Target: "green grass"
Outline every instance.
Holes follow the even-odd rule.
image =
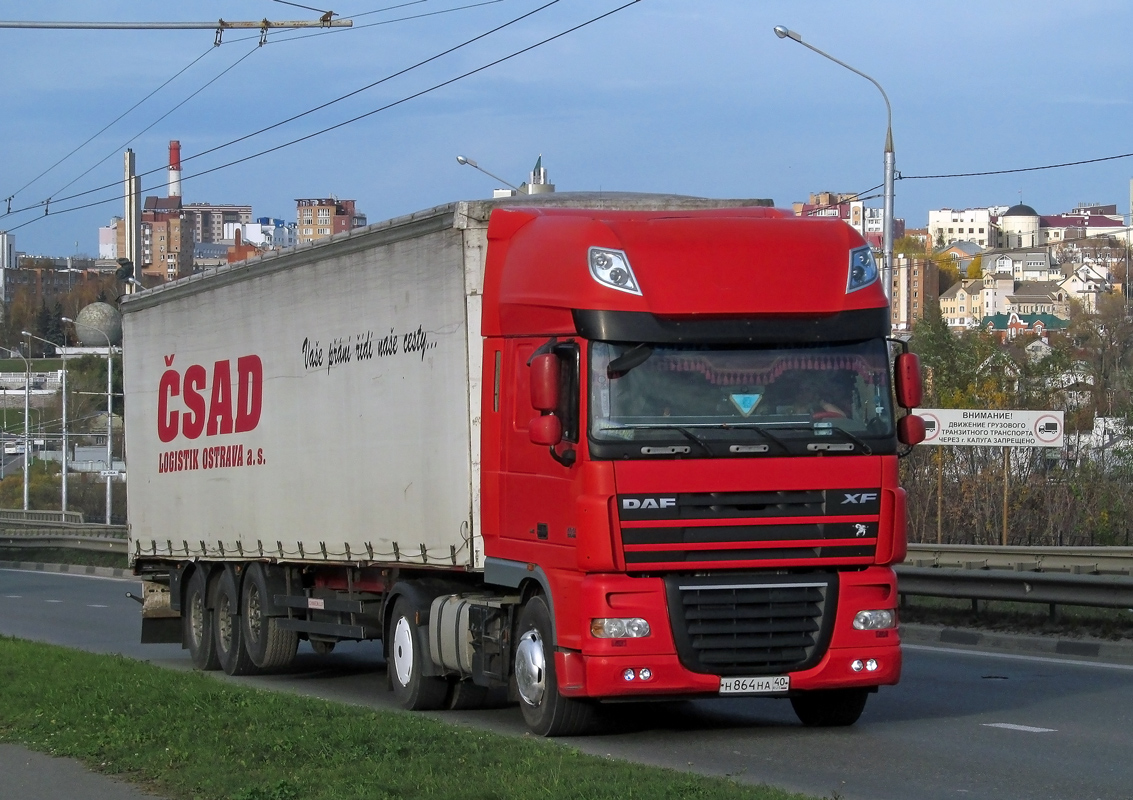
[[[1011,633],[1088,637],[1112,640],[1133,639],[1133,612],[1127,609],[1114,609],[1057,605],[1053,619],[1047,604],[1000,601],[979,601],[979,611],[974,613],[971,601],[945,598],[906,596],[899,610],[901,622],[973,628]]]
[[[112,567],[124,569],[128,567],[128,557],[124,554],[63,548],[44,548],[4,547],[0,546],[0,561],[67,564],[75,565]]]
[[[29,358],[31,373],[57,371],[63,368],[63,360],[59,358],[49,358],[43,359]],[[27,370],[23,359],[13,358],[0,358],[0,372],[17,373],[22,373]]]
[[[754,800],[784,800],[802,797],[766,787],[742,786],[725,779],[705,777],[600,758],[555,743],[459,728],[418,715],[375,711],[308,698],[229,685],[203,674],[171,671],[121,657],[98,655],[0,636],[0,739],[59,756],[76,757],[95,770],[116,775],[158,794],[178,798],[248,800],[372,800],[424,798],[475,800],[586,798],[595,800],[732,798]]]

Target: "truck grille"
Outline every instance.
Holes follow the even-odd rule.
[[[674,637],[681,663],[691,671],[721,675],[752,675],[780,673],[810,668],[820,660],[828,645],[837,603],[837,575],[833,573],[812,573],[799,575],[731,575],[724,577],[691,577],[671,576],[665,580]]]
[[[773,562],[867,563],[875,558],[881,493],[879,489],[826,490],[806,491],[721,492],[662,495],[618,495],[618,503],[624,559],[628,570],[687,569],[695,565],[705,568],[766,568],[780,565]]]

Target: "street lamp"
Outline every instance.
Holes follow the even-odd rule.
[[[107,468],[106,473],[105,524],[111,525],[112,491],[112,475],[110,474],[113,470],[112,453],[112,401],[113,397],[112,378],[112,346],[109,336],[99,328],[90,325],[67,317],[62,317],[61,320],[76,326],[80,326],[95,331],[105,338],[107,342],[107,448],[106,458]]]
[[[30,380],[30,362],[20,351],[7,348],[0,348],[12,355],[17,356],[24,361],[26,370],[25,387],[24,432],[23,497],[23,511],[27,511],[29,507],[29,450],[30,438],[29,434]]]
[[[893,146],[891,106],[885,91],[875,79],[863,72],[845,63],[803,40],[801,35],[783,26],[776,26],[773,31],[779,39],[788,38],[864,78],[871,82],[880,92],[885,102],[887,111],[887,130],[884,154],[884,203],[883,236],[884,291],[887,299],[891,299],[892,287],[894,208],[895,154]]]
[[[470,166],[477,170],[502,183],[513,190],[518,194],[525,194],[524,190],[504,180],[482,168],[474,161],[461,155],[455,156],[459,164]]]
[[[62,521],[66,523],[66,517],[68,502],[68,445],[67,422],[67,371],[66,358],[64,354],[63,359],[62,382],[62,449],[61,472],[61,511]],[[34,335],[27,331],[22,331],[22,335],[56,346],[55,343]]]

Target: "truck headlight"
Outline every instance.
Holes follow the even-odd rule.
[[[881,609],[883,610],[864,610],[857,612],[853,621],[853,628],[857,630],[875,630],[886,629],[894,627],[895,617],[893,610]]]
[[[849,269],[847,286],[846,290],[847,294],[870,285],[878,279],[879,273],[878,268],[870,247],[866,246],[851,250],[849,256]]]
[[[641,291],[627,257],[624,252],[616,250],[592,247],[588,253],[590,273],[595,280],[604,286],[636,295],[642,295]]]
[[[591,634],[597,638],[639,638],[649,636],[651,632],[648,622],[641,618],[599,618],[591,620]]]

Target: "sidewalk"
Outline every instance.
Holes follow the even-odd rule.
[[[152,800],[156,797],[115,778],[90,771],[77,760],[68,758],[56,758],[32,751],[18,745],[0,744],[0,800],[59,800],[63,798],[79,798],[83,800]]]

